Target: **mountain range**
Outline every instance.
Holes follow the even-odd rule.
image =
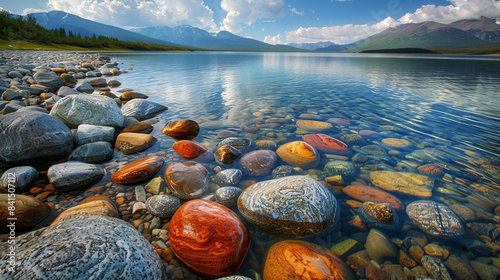
[[[241,37],[226,31],[211,33],[202,29],[187,25],[183,25],[174,27],[162,26],[139,28],[128,30],[84,19],[78,16],[60,11],[53,11],[49,12],[29,14],[36,18],[38,23],[47,29],[64,28],[67,32],[71,31],[75,34],[79,33],[83,36],[102,35],[128,41],[136,41],[170,46],[185,47],[192,49],[244,51],[304,51],[339,52],[343,51],[354,52],[373,50],[434,47],[455,47],[484,45],[494,43],[500,43],[500,26],[495,20],[484,17],[477,19],[457,21],[449,24],[444,24],[431,21],[415,23],[404,24],[394,28],[389,28],[379,33],[353,43],[345,45],[340,45],[329,42],[307,43],[283,45],[272,45],[254,39]]]

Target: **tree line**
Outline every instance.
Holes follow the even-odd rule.
[[[181,50],[182,48],[137,42],[127,41],[121,41],[116,38],[103,36],[102,35],[96,36],[94,33],[92,37],[86,36],[81,36],[81,34],[75,34],[71,31],[67,31],[63,28],[49,30],[38,24],[35,17],[31,15],[24,16],[12,16],[9,11],[3,10],[0,13],[0,40],[15,40],[26,41],[46,45],[63,45],[76,46],[89,49],[104,49],[108,48],[113,49],[125,49],[143,51],[154,51],[177,50]]]

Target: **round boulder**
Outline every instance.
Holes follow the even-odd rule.
[[[105,170],[96,165],[78,162],[64,162],[66,163],[57,164],[50,167],[47,174],[49,180],[56,190],[61,192],[82,189],[84,189],[93,185],[100,181],[105,174]]]

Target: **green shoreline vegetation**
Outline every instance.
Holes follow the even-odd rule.
[[[191,49],[138,42],[124,41],[104,36],[83,37],[79,34],[74,34],[70,31],[68,32],[63,28],[48,30],[37,23],[35,18],[29,15],[25,17],[14,17],[7,11],[0,11],[0,49],[21,50],[65,50],[88,51],[192,51]]]

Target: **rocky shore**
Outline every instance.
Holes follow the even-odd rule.
[[[265,108],[252,114],[240,132],[217,127],[211,120],[172,119],[158,130],[158,117],[169,112],[168,106],[151,100],[148,94],[121,87],[133,65],[123,65],[104,54],[80,52],[19,51],[0,51],[0,231],[0,279],[297,279],[305,275],[313,279],[439,279],[495,279],[500,273],[500,258],[496,255],[500,248],[500,195],[483,184],[470,180],[458,170],[440,163],[450,160],[443,142],[411,136],[390,125],[373,126],[339,117],[332,110],[296,105],[281,108],[276,112]],[[217,131],[217,144],[195,141],[204,130]],[[489,162],[489,169],[496,170],[497,166]]]

